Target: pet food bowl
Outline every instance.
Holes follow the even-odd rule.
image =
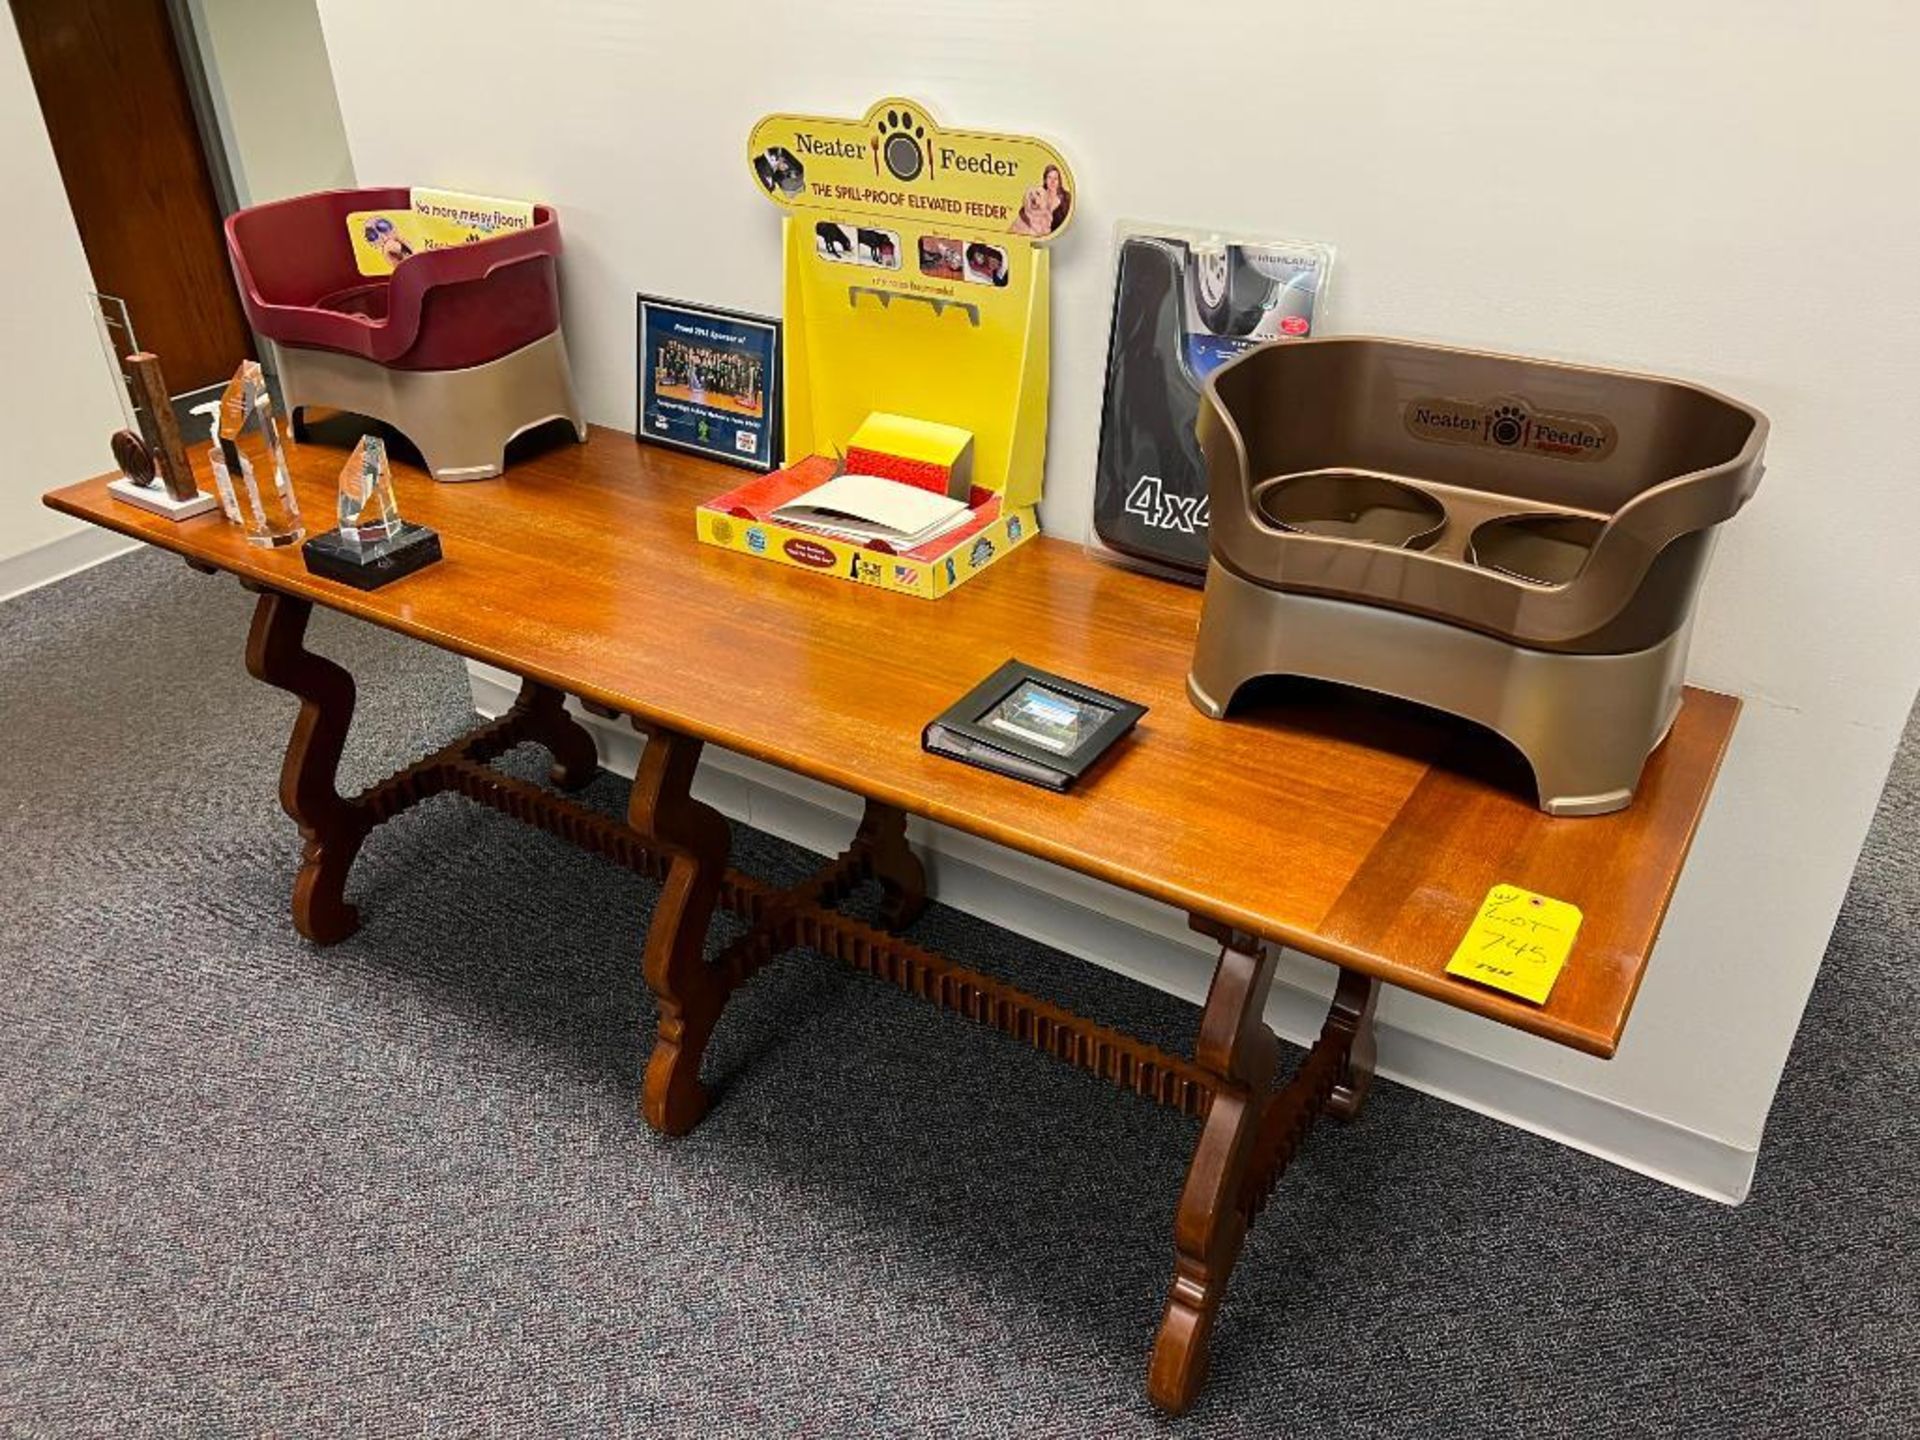
[[[403,187],[322,192],[255,206],[232,214],[224,224],[229,253],[249,325],[278,348],[280,385],[297,435],[306,405],[338,408],[390,423],[415,444],[436,480],[480,479],[501,473],[506,445],[515,435],[552,420],[566,419],[582,441],[587,435],[573,389],[560,322],[556,262],[561,247],[557,215],[547,206],[534,206],[534,225],[455,247],[425,251],[403,258],[389,276],[360,275],[345,224],[353,212],[408,209],[411,193]]]
[[[1383,476],[1332,470],[1278,477],[1255,486],[1251,496],[1260,515],[1281,530],[1348,539],[1360,543],[1419,549],[1437,537],[1445,526],[1445,510],[1439,502],[1418,489]]]
[[[1647,757],[1666,734],[1680,703],[1690,622],[1716,527],[1737,513],[1759,483],[1768,422],[1754,409],[1680,381],[1380,339],[1345,337],[1277,343],[1253,349],[1214,372],[1205,385],[1196,431],[1208,471],[1210,515],[1208,583],[1188,691],[1199,709],[1220,719],[1244,683],[1269,673],[1311,676],[1400,697],[1468,718],[1507,737],[1532,766],[1542,808],[1553,814],[1600,814],[1628,805]]]

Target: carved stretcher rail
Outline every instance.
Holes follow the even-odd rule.
[[[796,905],[794,943],[818,951],[944,1009],[999,1030],[1011,1038],[1116,1085],[1192,1116],[1204,1115],[1212,1096],[1214,1080],[1194,1063],[1030,995],[1012,985],[959,964],[911,941],[813,902]]]
[[[1196,1063],[1099,1024],[835,908],[872,875],[868,853],[856,843],[798,886],[784,890],[730,868],[721,882],[720,906],[750,922],[711,962],[732,989],[795,947],[812,949],[1132,1092],[1196,1118],[1205,1116],[1217,1082]],[[666,859],[625,823],[521,779],[504,774],[483,763],[523,743],[509,714],[382,782],[359,798],[378,823],[435,794],[453,792],[656,881],[665,873]],[[1250,1171],[1251,1212],[1258,1209],[1341,1078],[1352,1035],[1330,1032],[1320,1036],[1288,1085],[1274,1092],[1263,1115],[1257,1148],[1263,1159]]]
[[[1195,1064],[1020,990],[834,908],[871,877],[871,852],[857,842],[795,888],[781,889],[732,868],[722,877],[718,906],[745,919],[749,926],[711,962],[731,990],[788,950],[810,948],[965,1017],[990,1026],[1037,1050],[1192,1117],[1206,1114],[1214,1081]],[[486,763],[527,740],[513,710],[389,777],[348,802],[376,825],[431,797],[455,793],[655,881],[665,876],[668,858],[626,823],[528,781],[504,774]]]

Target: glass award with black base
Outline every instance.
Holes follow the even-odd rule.
[[[435,530],[401,519],[383,439],[368,435],[359,441],[339,475],[338,528],[305,541],[302,554],[310,572],[366,590],[380,587],[442,558],[440,539]]]

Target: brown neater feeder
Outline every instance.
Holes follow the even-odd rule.
[[[1209,476],[1210,568],[1188,692],[1201,711],[1220,719],[1245,681],[1272,673],[1315,677],[1415,701],[1480,723],[1509,739],[1531,764],[1542,809],[1554,815],[1599,815],[1628,805],[1647,758],[1665,736],[1680,706],[1691,617],[1718,525],[1733,517],[1759,484],[1768,422],[1758,411],[1706,389],[1668,379],[1375,338],[1327,338],[1261,346],[1214,371],[1205,385],[1197,429]]]

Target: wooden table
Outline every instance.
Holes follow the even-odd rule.
[[[1204,1381],[1209,1331],[1246,1230],[1318,1113],[1354,1117],[1371,1080],[1377,987],[1394,984],[1598,1056],[1613,1054],[1738,712],[1735,699],[1692,688],[1632,807],[1609,817],[1551,819],[1534,808],[1523,770],[1495,744],[1440,718],[1308,687],[1223,723],[1196,712],[1183,689],[1201,598],[1191,590],[1097,563],[1074,544],[1041,538],[937,603],[888,594],[697,544],[692,510],[738,476],[604,430],[518,463],[496,481],[444,486],[396,466],[403,512],[442,533],[444,562],[366,594],[308,574],[297,551],[252,548],[217,513],[176,524],[109,498],[105,476],[47,494],[50,507],[184,555],[198,569],[229,572],[260,595],[246,650],[250,673],[301,698],[280,795],[307,842],[292,901],[295,926],[318,944],[342,940],[359,922],[343,888],[367,831],[430,794],[458,792],[662,881],[642,964],[661,1017],[640,1101],[648,1123],[677,1136],[705,1114],[700,1057],[730,992],[781,951],[805,944],[1203,1121],[1175,1221],[1175,1276],[1149,1367],[1149,1394],[1164,1409],[1185,1409]],[[1190,1061],[1105,1028],[931,952],[902,935],[925,904],[925,877],[905,838],[905,815],[920,815],[1180,908],[1221,946]],[[339,795],[334,777],[355,700],[351,675],[303,646],[314,603],[345,612],[523,677],[511,711],[353,798]],[[1137,732],[1074,793],[1059,796],[922,752],[922,725],[1011,655],[1150,706]],[[850,848],[803,884],[782,891],[726,867],[728,825],[687,790],[707,741],[860,795],[867,804]],[[1493,884],[1513,883],[1577,904],[1586,914],[1573,957],[1540,1007],[1444,975],[1454,945]],[[1341,972],[1326,1026],[1291,1079],[1276,1087],[1278,1044],[1261,1019],[1279,944],[1328,961]],[[599,714],[627,716],[646,737],[625,825],[564,798],[595,773],[595,742],[562,706],[569,693]],[[314,529],[326,528],[349,429],[289,447],[301,505]],[[554,789],[507,777],[487,762],[525,740],[552,752]],[[710,962],[702,943],[717,905],[744,915],[748,930]],[[865,881],[882,886],[881,925],[862,923],[836,907]]]

